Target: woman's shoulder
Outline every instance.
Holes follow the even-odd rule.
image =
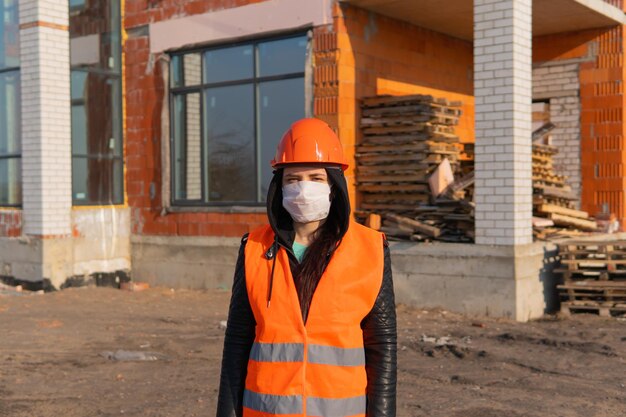
[[[246,241],[257,242],[263,242],[268,239],[273,240],[273,231],[270,225],[268,224],[255,228],[245,235]]]
[[[354,233],[359,235],[364,238],[373,239],[379,241],[379,242],[385,240],[385,235],[381,232],[373,229],[369,227],[363,225],[353,220],[350,224],[349,229]]]
[[[349,227],[349,231],[361,244],[365,244],[373,250],[377,250],[380,248],[387,247],[388,245],[385,234],[379,231],[375,230],[371,228],[358,223],[356,221],[352,221]]]

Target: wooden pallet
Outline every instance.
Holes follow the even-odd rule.
[[[612,304],[619,303],[626,303],[626,281],[617,282],[613,281],[582,280],[563,284],[557,286],[561,296],[565,298],[569,301],[587,301],[591,300],[596,302]]]
[[[473,207],[458,203],[451,205],[446,202],[435,202],[428,181],[433,173],[443,161],[448,161],[454,174],[461,173],[461,152],[463,148],[455,131],[461,113],[460,104],[426,95],[410,95],[406,96],[377,96],[363,99],[361,107],[362,118],[360,125],[363,137],[356,150],[356,184],[361,196],[358,213],[365,214],[359,219],[367,219],[372,214],[380,214],[384,221],[379,225],[391,236],[417,241],[444,238],[443,234],[448,235],[451,241],[472,240]],[[471,190],[451,190],[449,197],[458,199],[471,198]]]
[[[410,115],[418,113],[423,114],[436,114],[434,115],[442,114],[459,117],[461,114],[461,109],[452,108],[432,103],[428,104],[424,103],[425,104],[411,104],[405,105],[370,108],[363,108],[362,113],[363,117],[369,117],[374,118],[378,117],[393,116],[402,114],[406,114]]]
[[[360,144],[361,145],[396,145],[414,143],[419,143],[424,141],[433,140],[437,141],[439,143],[445,142],[446,143],[456,143],[460,140],[455,134],[439,134],[424,132],[417,132],[417,133],[401,135],[387,135],[365,136]]]
[[[410,153],[406,154],[384,154],[380,155],[376,154],[368,154],[355,156],[359,164],[374,165],[379,164],[401,162],[412,162],[434,164],[442,163],[443,157],[439,154]],[[451,155],[447,157],[451,158],[455,155]]]
[[[429,113],[409,114],[389,114],[383,117],[363,117],[360,124],[361,128],[378,127],[409,126],[420,125],[424,123],[429,123],[447,125],[449,126],[458,124],[459,118],[457,116],[441,113],[427,112]]]
[[[619,282],[607,281],[583,280],[584,281],[572,282],[557,286],[560,292],[560,295],[563,300],[561,303],[561,312],[566,315],[570,314],[572,310],[590,310],[597,311],[602,316],[610,316],[612,312],[626,312],[626,281]]]
[[[610,253],[616,251],[626,253],[626,240],[599,241],[595,240],[573,240],[557,244],[560,252],[566,253],[570,253],[574,251],[578,253]]]
[[[379,193],[408,192],[406,193],[421,192],[427,192],[428,186],[424,184],[401,184],[403,185],[395,184],[364,184],[359,186],[359,189],[364,192],[374,193],[378,192]]]
[[[426,122],[422,123],[418,123],[404,126],[371,127],[366,127],[362,128],[362,132],[366,135],[384,135],[424,133],[450,134],[454,135],[454,126],[448,126]]]
[[[418,103],[427,104],[432,106],[437,105],[448,107],[460,107],[463,103],[456,101],[451,101],[441,98],[435,98],[430,95],[422,95],[418,94],[414,95],[395,96],[385,95],[362,98],[361,108],[382,107],[387,107],[407,105],[412,105]]]
[[[356,170],[357,174],[370,175],[380,175],[385,173],[413,175],[427,175],[430,171],[431,165],[427,164],[383,164],[379,165],[359,165]]]
[[[626,259],[589,258],[589,257],[584,259],[561,259],[561,264],[566,265],[568,270],[605,270],[609,272],[624,270],[626,270]]]
[[[556,268],[552,271],[555,273],[561,274],[565,282],[578,281],[588,279],[594,279],[602,281],[607,281],[612,280],[617,281],[626,279],[626,270],[614,270],[616,271],[600,270],[578,269],[575,270],[563,268]]]
[[[357,184],[376,183],[409,183],[420,182],[427,183],[428,179],[428,175],[410,175],[406,174],[398,175],[376,175],[358,174],[357,172],[356,178]]]
[[[590,220],[577,218],[555,213],[551,213],[547,216],[557,225],[569,227],[575,227],[575,228],[587,231],[595,231],[597,228],[597,224],[594,220]]]
[[[589,311],[597,312],[602,317],[611,317],[613,314],[618,315],[626,313],[626,304],[609,306],[603,305],[589,301],[576,302],[570,301],[561,302],[561,306],[560,311],[563,316],[569,317],[573,312],[582,311],[588,312]]]
[[[429,201],[429,197],[423,192],[421,193],[363,193],[360,200],[364,203],[389,203],[412,204],[417,207],[417,203],[426,203]]]

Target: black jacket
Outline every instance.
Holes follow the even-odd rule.
[[[367,377],[367,417],[396,417],[397,343],[396,315],[389,248],[385,240],[381,248],[384,252],[384,264],[382,284],[372,310],[362,321]],[[242,239],[236,266],[224,344],[217,412],[217,417],[241,417],[243,412],[242,402],[249,355],[255,336],[255,321],[248,297],[245,278],[245,247],[247,240],[247,235]],[[297,261],[291,250],[294,234],[291,218],[282,206],[282,172],[278,171],[270,185],[267,202],[269,219],[280,247],[288,252],[292,269]],[[340,216],[344,225],[343,234],[348,229],[350,209],[345,179],[341,170],[327,169],[333,188],[333,198],[330,215]]]

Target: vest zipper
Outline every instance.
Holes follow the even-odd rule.
[[[292,249],[288,248],[279,242],[278,241],[275,235],[274,241],[272,245],[268,251],[266,251],[266,257],[268,260],[272,259],[272,265],[268,290],[267,301],[267,308],[269,308],[271,303],[271,299],[273,287],[273,280],[276,262],[278,254],[277,253],[280,246],[286,250],[287,254],[292,256],[297,260],[294,253]]]

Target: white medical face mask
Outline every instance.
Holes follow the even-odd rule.
[[[289,213],[294,221],[301,223],[306,223],[324,219],[328,216],[331,204],[330,197],[330,193],[331,189],[329,184],[309,181],[299,181],[282,186],[283,198],[283,206]]]

